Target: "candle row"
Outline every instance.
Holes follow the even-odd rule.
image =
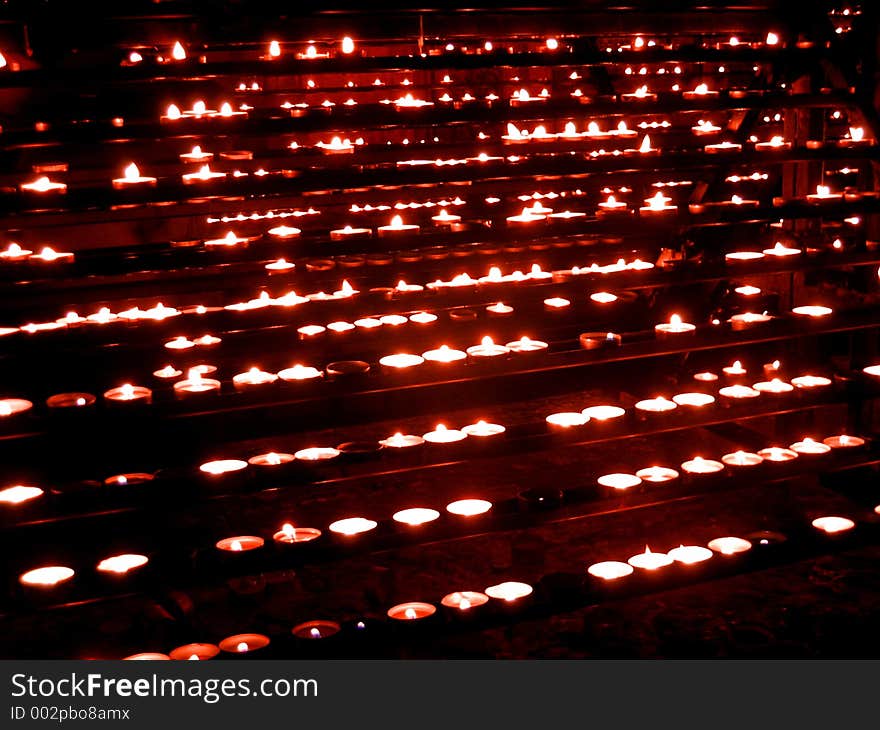
[[[639,578],[651,578],[650,582],[638,584],[642,591],[664,586],[663,577],[668,576],[680,582],[701,579],[705,565],[723,560],[724,574],[745,566],[741,561],[755,551],[762,553],[786,544],[788,536],[782,532],[760,531],[743,537],[726,535],[709,540],[706,544],[680,544],[666,552],[651,551],[650,546],[624,560],[609,559],[587,565],[581,585],[574,584],[567,589],[582,600],[599,601],[618,594]],[[487,619],[493,608],[502,611],[505,616],[524,616],[539,603],[546,603],[549,610],[554,610],[554,593],[543,580],[539,582],[540,595],[532,584],[518,580],[509,580],[489,586],[481,591],[465,589],[455,590],[444,595],[436,604],[419,600],[402,602],[391,607],[384,613],[392,622],[416,626],[437,620],[456,621],[482,616]],[[269,635],[256,633],[240,633],[226,638],[217,643],[191,643],[176,647],[167,654],[156,652],[142,652],[124,658],[130,660],[210,660],[221,654],[242,655],[265,649],[273,642]],[[376,619],[363,617],[344,622],[327,619],[310,620],[296,625],[289,632],[296,640],[328,640],[344,632],[355,635],[368,633],[369,628],[377,629]],[[837,515],[823,515],[811,520],[811,528],[827,539],[834,539],[855,529],[856,521]]]

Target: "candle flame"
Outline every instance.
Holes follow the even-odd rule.
[[[417,613],[414,609],[410,607],[405,610],[405,615],[407,619],[416,619],[417,617]]]
[[[186,59],[186,52],[184,48],[180,42],[176,41],[173,47],[172,52],[172,58],[178,61]]]
[[[140,176],[140,172],[138,167],[136,163],[132,162],[125,168],[124,175],[125,179],[130,180],[137,180]]]
[[[341,49],[343,54],[351,54],[355,49],[355,45],[353,39],[347,36],[342,39],[341,44]]]
[[[170,104],[167,108],[166,112],[166,116],[168,119],[175,120],[180,119],[181,115],[181,111],[176,104]]]
[[[652,150],[650,136],[646,135],[643,140],[639,148],[639,152],[643,153],[650,152]]]
[[[240,653],[247,652],[249,648],[247,643],[245,642],[241,642],[237,644],[236,651]]]
[[[230,547],[232,551],[242,551],[243,548],[241,542],[238,540],[233,540]]]
[[[489,336],[484,336],[481,341],[481,345],[484,347],[492,347],[494,344],[493,339]]]
[[[285,537],[289,538],[293,538],[295,535],[295,529],[293,525],[289,523],[283,523],[281,530]]]
[[[864,138],[864,129],[861,127],[850,127],[849,130],[850,139],[854,141],[862,141]]]
[[[281,54],[281,50],[279,42],[276,40],[272,40],[269,45],[268,50],[268,55],[272,58],[278,58]]]

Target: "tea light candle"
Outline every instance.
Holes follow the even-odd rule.
[[[273,373],[260,370],[258,367],[251,367],[248,371],[237,374],[233,377],[233,383],[236,390],[242,391],[253,387],[260,386],[272,383],[276,381],[278,376]]]
[[[315,146],[322,150],[326,154],[349,154],[353,153],[355,146],[348,138],[343,139],[338,136],[333,136],[330,142],[326,143],[322,141],[317,142]]]
[[[590,416],[582,412],[558,412],[549,415],[544,419],[551,428],[563,430],[574,427],[582,426],[590,420]]]
[[[265,265],[264,268],[272,273],[287,272],[295,268],[295,264],[288,262],[283,257]]]
[[[95,404],[96,400],[95,396],[89,393],[77,392],[61,393],[50,396],[46,401],[47,406],[51,409],[61,409],[90,407]]]
[[[24,503],[37,498],[44,494],[44,490],[37,487],[20,485],[13,486],[0,489],[0,504],[9,505],[16,505]]]
[[[389,618],[400,621],[406,621],[424,619],[436,614],[436,607],[432,604],[421,602],[406,602],[392,607],[386,612]]]
[[[776,242],[772,248],[764,249],[763,252],[766,256],[770,256],[779,258],[783,258],[797,255],[802,253],[801,249],[789,247],[786,246],[780,242]]]
[[[712,539],[707,545],[713,551],[721,554],[727,556],[735,555],[749,551],[752,547],[751,542],[742,538],[731,536]]]
[[[738,450],[735,452],[729,453],[722,456],[722,461],[725,465],[739,467],[747,467],[756,466],[763,462],[763,457],[758,454],[754,453]]]
[[[677,562],[687,565],[692,565],[700,563],[713,558],[713,552],[709,549],[701,546],[691,545],[686,546],[682,545],[669,551],[668,556]]]
[[[674,559],[665,553],[659,552],[652,552],[647,545],[644,553],[640,553],[632,556],[627,560],[628,564],[634,568],[650,571],[654,571],[673,564]]]
[[[330,235],[331,240],[350,240],[360,238],[368,238],[373,234],[370,228],[357,228],[347,225],[344,228],[331,230]]]
[[[419,225],[411,224],[404,224],[402,217],[399,214],[392,217],[390,224],[378,227],[378,234],[380,238],[387,238],[405,236],[418,233],[420,229]]]
[[[420,365],[425,362],[424,358],[418,355],[405,353],[383,356],[379,361],[380,365],[391,370],[401,370],[406,369]]]
[[[71,579],[74,575],[74,570],[66,566],[46,566],[33,569],[22,574],[19,578],[19,581],[23,586],[49,589],[61,584]]]
[[[753,385],[754,389],[762,393],[766,393],[778,395],[792,392],[795,388],[790,384],[785,382],[778,378],[773,378],[772,380],[759,382]]]
[[[656,93],[650,92],[649,93],[647,85],[643,85],[635,90],[634,92],[621,94],[621,99],[628,102],[637,101],[656,101],[657,97]]]
[[[862,446],[865,444],[865,440],[857,436],[851,436],[843,434],[845,435],[833,436],[823,439],[823,443],[834,449],[843,448],[853,448]]]
[[[448,226],[462,222],[461,221],[461,216],[448,213],[445,208],[441,208],[440,212],[436,215],[432,216],[431,220],[438,226]]]
[[[104,484],[108,486],[128,486],[148,483],[154,479],[153,473],[135,472],[133,473],[128,473],[115,475],[108,477],[104,480]]]
[[[327,620],[314,620],[299,624],[292,629],[292,634],[299,639],[315,640],[328,638],[338,633],[341,629],[340,625],[336,622]]]
[[[674,469],[657,465],[641,469],[636,472],[635,476],[644,481],[655,483],[661,483],[673,480],[679,477],[679,473]]]
[[[729,263],[739,263],[752,262],[764,258],[764,253],[757,251],[738,251],[734,252],[725,253],[725,261]]]
[[[133,162],[125,168],[123,177],[114,179],[112,183],[114,189],[119,190],[140,186],[145,187],[154,187],[157,181],[155,177],[142,176],[137,165]]]
[[[670,205],[671,198],[658,191],[654,196],[645,200],[646,205],[639,209],[641,215],[649,215],[653,216],[673,214],[677,211],[677,205]]]
[[[462,430],[452,429],[448,429],[443,423],[436,425],[435,429],[424,434],[422,438],[427,442],[434,444],[446,444],[458,442],[467,438],[468,434]]]
[[[719,143],[706,145],[704,147],[704,152],[711,154],[715,154],[733,152],[741,152],[743,148],[741,144],[728,141],[724,141]]]
[[[232,459],[223,459],[206,462],[200,465],[199,470],[203,473],[213,476],[220,476],[225,474],[232,473],[245,469],[248,465],[247,461]]]
[[[507,431],[503,425],[493,423],[489,423],[483,420],[480,420],[475,423],[464,426],[461,430],[468,436],[483,438],[499,435]]]
[[[214,155],[211,152],[203,151],[199,145],[193,147],[190,152],[180,154],[179,157],[184,163],[203,163],[212,159]]]
[[[800,455],[822,455],[831,451],[831,446],[822,442],[818,442],[806,436],[803,440],[791,444],[789,448],[793,451]]]
[[[460,499],[447,504],[446,509],[449,513],[457,516],[468,517],[478,516],[487,513],[493,506],[490,501],[479,499]]]
[[[485,335],[479,345],[468,347],[466,352],[468,357],[475,360],[486,358],[490,358],[503,356],[509,354],[510,350],[506,346],[494,343],[491,337]]]
[[[828,378],[821,376],[808,375],[798,376],[791,379],[791,382],[795,387],[805,389],[810,389],[823,387],[831,385],[832,381]]]
[[[201,183],[226,177],[226,172],[212,171],[209,165],[205,164],[196,172],[186,173],[181,176],[183,183],[188,185]]]
[[[537,340],[533,340],[525,335],[518,340],[506,343],[505,347],[512,353],[530,353],[541,352],[547,350],[549,346],[547,342]]]
[[[322,461],[337,458],[340,453],[338,449],[331,447],[310,447],[296,451],[294,455],[297,460],[306,461]]]
[[[136,386],[126,383],[121,386],[104,392],[103,397],[110,401],[124,404],[128,403],[137,404],[148,404],[152,402],[152,390],[142,386]]]
[[[827,534],[833,534],[847,531],[855,528],[855,523],[850,519],[838,516],[825,516],[814,519],[811,523],[813,527]]]
[[[606,581],[614,581],[630,575],[634,572],[633,566],[628,563],[617,561],[602,561],[590,565],[587,569],[588,574],[596,578]]]
[[[352,517],[335,521],[329,525],[329,530],[334,533],[345,536],[355,536],[372,530],[376,528],[378,523],[372,520],[361,517]]]
[[[663,323],[655,325],[655,335],[660,339],[664,339],[675,336],[684,336],[693,335],[696,329],[695,325],[682,321],[682,318],[677,314],[673,314],[668,323]]]
[[[862,127],[849,127],[848,132],[848,136],[839,140],[837,144],[842,147],[851,147],[869,144],[870,140],[865,137],[864,128]]]
[[[199,368],[190,368],[187,373],[187,378],[174,384],[173,387],[175,394],[178,398],[185,398],[189,396],[199,395],[209,393],[219,394],[221,385],[220,381],[203,377]]]
[[[622,343],[622,335],[611,332],[588,332],[579,334],[579,342],[582,348],[586,350],[593,350],[602,348],[608,346],[620,346]]]
[[[681,468],[689,474],[702,475],[710,474],[719,472],[724,469],[724,464],[718,461],[709,459],[705,459],[700,456],[696,456],[692,459],[681,463]]]
[[[225,552],[230,552],[234,553],[245,552],[256,550],[264,546],[264,542],[263,538],[256,536],[245,535],[243,536],[236,536],[222,539],[215,543],[216,549]]]
[[[97,564],[96,568],[99,572],[120,575],[124,575],[146,565],[150,561],[146,555],[129,553],[112,556],[104,559]]]
[[[52,181],[46,176],[42,176],[29,183],[22,183],[19,187],[21,191],[31,193],[39,193],[43,194],[47,193],[62,194],[67,192],[67,185],[63,183]]]
[[[625,413],[625,409],[618,406],[606,405],[598,405],[585,408],[581,413],[586,416],[588,420],[592,420],[602,422],[610,421],[622,417]]]
[[[633,474],[623,473],[612,473],[601,476],[597,478],[597,483],[602,486],[617,490],[626,490],[638,486],[642,480],[637,476]]]
[[[280,225],[272,228],[268,230],[268,234],[274,238],[284,240],[299,237],[301,233],[301,229],[284,225]]]
[[[798,457],[798,453],[793,450],[774,446],[762,449],[757,452],[764,460],[777,463],[790,461],[795,459]]]
[[[808,202],[815,204],[829,202],[837,202],[843,199],[843,195],[840,193],[832,193],[829,186],[817,185],[816,189],[816,193],[807,195],[806,198]]]
[[[436,510],[427,508],[409,508],[397,512],[393,514],[392,519],[397,522],[411,526],[419,526],[436,520],[440,517],[440,513]]]
[[[473,591],[457,591],[445,595],[441,600],[441,604],[445,607],[462,611],[466,611],[483,605],[487,603],[489,598],[485,593]]]
[[[626,203],[616,199],[614,195],[609,195],[605,201],[599,203],[597,212],[599,217],[603,217],[628,213],[628,208]]]
[[[323,372],[311,366],[304,366],[300,364],[296,364],[291,367],[283,370],[278,373],[278,377],[285,382],[299,382],[323,378]]]
[[[275,544],[286,545],[310,542],[320,537],[322,533],[320,529],[308,527],[295,527],[289,523],[284,523],[280,529],[273,534],[273,540]]]
[[[514,581],[506,581],[486,588],[484,592],[491,598],[507,602],[513,602],[526,597],[532,594],[533,590],[532,586],[526,583]]]
[[[255,633],[245,633],[230,636],[222,640],[219,644],[220,651],[236,654],[243,654],[263,649],[270,644],[270,638],[264,635]]]
[[[699,100],[718,96],[719,92],[714,90],[710,90],[707,84],[701,83],[696,86],[693,90],[682,92],[682,97],[689,100]]]
[[[764,313],[756,313],[748,312],[731,316],[729,320],[732,330],[737,331],[742,331],[754,326],[767,323],[772,320],[771,316]]]
[[[27,260],[34,252],[31,250],[25,249],[19,244],[13,242],[8,245],[6,249],[0,251],[0,259],[7,261],[14,262]]]
[[[507,224],[515,227],[526,226],[537,222],[546,220],[546,214],[539,213],[530,208],[523,208],[520,214],[513,215],[506,218]]]
[[[635,405],[635,409],[648,413],[661,413],[670,411],[677,408],[677,404],[673,401],[669,400],[661,396],[660,397],[638,401]]]
[[[704,136],[714,134],[721,131],[721,127],[714,124],[710,121],[704,120],[700,120],[698,124],[691,127],[693,133],[697,136]]]
[[[768,151],[784,149],[788,149],[792,146],[790,142],[785,141],[783,137],[778,135],[772,137],[767,141],[755,143],[755,150]]]
[[[123,658],[124,661],[155,661],[170,660],[170,656],[156,652],[142,652],[137,654],[131,655]]]
[[[806,305],[804,306],[799,306],[792,309],[792,313],[801,316],[816,318],[827,316],[833,313],[832,309],[828,307],[819,305]]]
[[[725,386],[719,390],[719,395],[725,398],[733,400],[739,400],[752,398],[760,396],[760,392],[748,386],[737,384],[738,385]]]
[[[268,467],[278,466],[289,463],[295,460],[295,455],[287,453],[272,452],[262,453],[249,458],[247,463],[253,466]]]
[[[397,449],[409,448],[421,445],[425,443],[425,439],[417,435],[405,434],[398,432],[390,437],[379,441],[383,447]]]
[[[172,660],[200,660],[198,661],[210,660],[219,654],[220,650],[219,646],[207,643],[190,643],[176,648],[171,651],[169,655]]]
[[[692,407],[696,408],[708,406],[715,402],[715,398],[709,394],[694,392],[675,394],[672,399],[674,403],[680,406]]]

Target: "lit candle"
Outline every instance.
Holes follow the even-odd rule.
[[[297,237],[301,234],[301,229],[284,225],[280,225],[272,228],[268,230],[268,234],[276,238],[284,240]]]
[[[526,336],[524,336],[517,340],[508,343],[504,346],[512,353],[529,353],[542,352],[548,349],[549,345],[545,342],[537,340],[533,340]]]
[[[842,147],[850,147],[864,145],[870,143],[870,140],[865,137],[864,127],[849,127],[848,132],[848,136],[843,138],[838,141],[838,145]]]
[[[506,581],[486,588],[484,592],[491,598],[509,603],[517,601],[532,594],[533,590],[532,586],[526,583],[514,581]]]
[[[283,370],[278,373],[278,377],[285,382],[301,382],[323,378],[323,372],[311,366],[305,366],[300,364],[296,364],[291,367]]]
[[[425,443],[425,439],[418,435],[406,434],[398,432],[387,438],[379,441],[383,447],[397,449],[409,448],[421,445]]]
[[[402,621],[407,621],[424,619],[429,617],[436,613],[436,607],[432,604],[421,602],[407,602],[393,606],[387,611],[387,615],[392,619]]]
[[[243,634],[238,634],[225,638],[218,644],[221,651],[234,654],[244,654],[255,651],[261,650],[270,644],[270,638],[264,635],[253,633],[247,633]]]
[[[697,136],[704,136],[714,134],[721,131],[721,127],[714,124],[710,121],[700,119],[697,125],[692,126],[692,132]]]
[[[74,260],[74,253],[70,252],[59,252],[48,246],[44,246],[39,253],[29,255],[27,260],[49,263],[58,263],[56,262],[68,263]]]
[[[695,325],[683,321],[681,317],[677,314],[673,314],[668,323],[662,323],[655,326],[655,334],[658,339],[664,339],[669,337],[693,335],[696,329]]]
[[[51,409],[61,409],[90,407],[95,404],[96,400],[95,396],[89,393],[75,392],[70,393],[62,393],[53,395],[48,398],[46,402],[47,406]]]
[[[805,389],[810,389],[823,387],[831,385],[832,381],[828,378],[821,376],[808,375],[798,376],[791,379],[791,382],[795,387]]]
[[[368,238],[373,234],[370,228],[355,228],[347,224],[344,228],[331,230],[330,235],[331,240],[346,240],[360,238]]]
[[[751,542],[742,538],[731,536],[712,539],[707,546],[712,550],[726,556],[734,555],[746,552],[752,548]]]
[[[52,181],[47,176],[37,177],[35,181],[28,183],[23,183],[19,186],[21,191],[25,192],[42,193],[40,194],[50,193],[61,194],[65,193],[67,189],[67,185],[63,183]]]
[[[31,409],[33,404],[28,400],[13,398],[8,398],[4,399],[0,399],[0,418],[13,416]]]
[[[506,346],[494,343],[491,337],[485,335],[479,345],[472,346],[467,348],[467,356],[471,359],[476,360],[486,358],[500,357],[509,354],[510,350]]]
[[[45,566],[28,571],[22,574],[19,578],[19,582],[25,586],[45,589],[52,588],[69,580],[74,576],[74,570],[66,566]]]
[[[483,605],[488,602],[489,598],[485,593],[473,591],[457,591],[446,595],[441,600],[441,604],[445,607],[462,611],[466,611]]]
[[[273,451],[255,455],[247,460],[249,465],[258,466],[272,467],[290,463],[294,461],[296,457],[292,454],[275,452]]]
[[[609,195],[605,201],[598,204],[598,216],[603,217],[614,215],[625,214],[629,212],[626,203],[616,199],[614,195]]]
[[[640,214],[654,216],[671,214],[677,212],[677,206],[670,204],[671,198],[659,191],[653,196],[645,200],[646,205],[640,208]]]
[[[346,536],[353,536],[367,532],[376,528],[378,523],[372,520],[361,517],[352,517],[335,521],[329,525],[329,530],[336,534]]]
[[[9,505],[19,505],[44,495],[44,490],[37,487],[20,485],[13,486],[0,489],[0,504]]]
[[[742,145],[738,143],[734,143],[729,141],[724,141],[716,144],[709,144],[704,146],[704,152],[711,154],[715,154],[733,152],[742,152]]]
[[[635,487],[641,484],[642,479],[633,474],[623,473],[613,473],[600,476],[597,479],[597,483],[602,486],[621,491]]]
[[[853,520],[844,517],[834,516],[824,516],[814,519],[811,523],[813,527],[827,534],[833,534],[847,531],[852,529],[856,526]]]
[[[772,320],[771,316],[764,313],[756,313],[748,312],[731,316],[728,321],[731,325],[731,329],[735,331],[742,331],[750,327],[766,323]]]
[[[155,661],[170,660],[170,656],[156,652],[143,652],[127,656],[122,659],[126,661]]]
[[[657,465],[641,469],[636,472],[635,476],[644,481],[655,483],[662,483],[676,479],[679,475],[677,471],[669,467],[655,466]]]
[[[755,143],[755,149],[758,150],[767,151],[784,149],[788,149],[791,147],[791,143],[785,141],[783,137],[778,135],[773,137],[768,141]]]
[[[499,435],[507,431],[503,425],[487,422],[479,419],[476,423],[467,425],[462,428],[462,431],[469,436],[473,437],[484,438]]]
[[[589,416],[582,412],[559,412],[548,415],[545,419],[546,423],[554,430],[566,430],[570,428],[582,426],[590,420]]]
[[[243,390],[272,383],[276,381],[278,376],[273,373],[260,370],[258,367],[251,367],[248,371],[237,374],[233,377],[233,383],[236,390]]]
[[[791,444],[789,448],[793,451],[800,455],[822,455],[831,451],[831,446],[822,442],[818,442],[806,436],[803,440]]]
[[[348,138],[343,139],[338,136],[334,136],[328,144],[322,141],[316,142],[316,147],[320,148],[326,154],[349,154],[353,153],[355,146]]]
[[[392,517],[394,521],[411,526],[419,526],[436,520],[440,517],[440,513],[436,510],[427,508],[409,508],[394,513]]]
[[[245,535],[243,536],[236,536],[222,539],[215,543],[215,549],[225,552],[238,553],[253,551],[263,547],[264,541],[262,537]]]
[[[737,251],[725,254],[725,258],[726,262],[735,264],[740,263],[752,262],[764,258],[764,253],[757,251]]]
[[[828,307],[819,305],[806,305],[804,306],[799,306],[792,309],[792,313],[801,316],[816,318],[827,316],[833,313],[832,309]]]
[[[156,185],[156,177],[141,176],[138,166],[133,162],[125,168],[123,177],[114,179],[112,182],[114,189],[120,190],[138,186],[151,187]]]
[[[606,581],[613,581],[631,575],[634,571],[633,566],[628,563],[617,561],[603,561],[589,565],[587,572],[594,577]]]
[[[579,334],[579,342],[582,348],[586,350],[593,350],[611,346],[620,346],[622,343],[622,335],[610,332],[588,332]]]
[[[321,461],[333,459],[339,456],[340,453],[338,449],[331,447],[310,447],[296,451],[294,455],[297,460],[306,461]]]
[[[719,390],[719,395],[727,399],[738,400],[752,398],[760,396],[760,392],[748,386],[737,384],[738,385],[725,386]]]
[[[380,365],[392,371],[406,369],[420,365],[425,362],[424,358],[418,355],[405,353],[383,356],[379,361]]]
[[[279,531],[274,533],[273,540],[276,544],[285,545],[311,542],[321,536],[321,530],[309,527],[295,527],[289,523],[284,523]]]
[[[547,216],[532,209],[527,207],[522,209],[521,213],[507,217],[506,220],[508,224],[514,227],[521,226],[526,226],[541,221],[545,221]]]
[[[677,409],[677,404],[673,401],[669,400],[661,396],[655,398],[638,401],[635,405],[636,409],[645,413],[662,413]]]
[[[152,391],[148,388],[141,386],[136,386],[126,383],[121,386],[104,392],[103,396],[106,400],[118,403],[148,404],[152,402]]]
[[[798,457],[798,453],[790,449],[775,447],[769,447],[759,450],[757,453],[766,461],[779,463],[793,460]]]
[[[766,393],[775,395],[779,395],[789,393],[794,390],[794,386],[785,382],[778,378],[773,378],[772,380],[759,382],[753,385],[754,389],[762,393]]]
[[[485,514],[493,507],[490,501],[479,499],[462,499],[451,502],[446,506],[446,510],[451,514],[464,517],[472,517]]]
[[[13,262],[26,260],[33,254],[32,250],[25,249],[19,244],[14,242],[9,244],[5,250],[0,251],[0,259]]]
[[[206,164],[201,167],[198,172],[186,173],[182,175],[182,181],[186,184],[194,184],[213,180],[226,177],[226,172],[212,171],[209,165]]]
[[[450,226],[461,222],[461,216],[448,213],[446,209],[442,208],[439,214],[432,216],[431,220],[438,226]]]
[[[231,459],[223,459],[206,462],[200,465],[199,470],[203,473],[213,476],[220,476],[226,474],[233,473],[247,468],[248,464],[246,461]]]
[[[446,444],[453,443],[464,440],[469,435],[462,430],[453,429],[449,429],[442,423],[436,426],[434,430],[428,432],[423,435],[423,439],[427,442],[434,444]]]
[[[694,392],[675,394],[671,400],[677,405],[698,408],[708,406],[715,402],[715,398],[709,394]]]
[[[829,446],[833,449],[844,448],[853,448],[862,446],[865,444],[865,440],[859,437],[846,435],[833,436],[823,439],[823,443]]]
[[[738,450],[735,452],[729,453],[722,456],[722,461],[725,465],[739,467],[747,467],[756,466],[763,462],[763,457],[758,454],[754,453]]]
[[[691,545],[686,546],[682,545],[669,551],[668,556],[677,562],[687,565],[691,565],[703,562],[713,557],[713,552],[709,549],[701,546]]]
[[[313,620],[296,626],[292,629],[292,633],[296,638],[311,640],[325,639],[335,635],[342,629],[337,622],[326,620]]]
[[[643,85],[631,93],[625,93],[621,95],[621,99],[625,101],[656,101],[657,97],[656,93],[649,92],[647,86]]]
[[[169,656],[173,660],[182,660],[199,661],[210,660],[219,654],[220,650],[219,646],[207,643],[190,643],[176,648],[170,652]]]
[[[174,384],[173,387],[175,394],[178,398],[185,398],[191,396],[209,393],[219,394],[221,385],[220,381],[212,379],[203,378],[200,369],[196,368],[190,368],[187,372],[187,378]]]
[[[695,456],[693,459],[686,461],[681,464],[682,469],[689,474],[703,475],[715,473],[724,470],[724,464],[715,460],[705,459],[700,456]]]
[[[419,225],[411,224],[405,224],[400,214],[392,217],[390,224],[378,227],[378,234],[380,238],[385,238],[405,236],[418,233],[420,229]]]
[[[586,408],[580,413],[589,420],[603,422],[610,421],[622,417],[625,413],[625,409],[618,406],[604,405],[599,405]]]
[[[644,553],[635,554],[629,558],[627,562],[634,568],[638,568],[643,570],[654,571],[673,564],[674,559],[664,553],[652,552],[647,545]]]
[[[147,556],[139,554],[129,554],[117,555],[103,559],[97,564],[96,568],[99,572],[120,575],[124,575],[147,564],[149,560]]]
[[[829,186],[817,185],[816,189],[816,193],[807,195],[806,198],[808,202],[812,203],[839,202],[844,196],[840,193],[832,193]]]

